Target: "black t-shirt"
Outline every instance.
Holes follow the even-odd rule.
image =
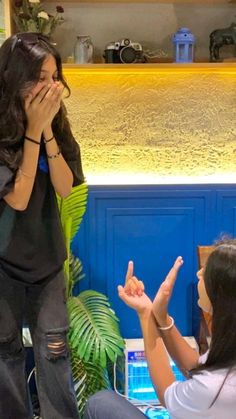
[[[7,204],[3,198],[12,188],[14,181],[14,174],[7,166],[0,166],[0,264],[2,269],[10,276],[18,280],[28,283],[37,282],[50,277],[61,268],[66,257],[66,251],[56,198],[55,192],[50,180],[48,164],[43,146],[40,153],[37,171],[33,188],[29,203],[25,211],[20,211],[15,210]],[[73,173],[74,179],[74,186],[83,183],[84,179],[81,163],[80,152],[78,145],[74,139],[67,147],[67,152],[63,154],[63,146],[62,153]]]

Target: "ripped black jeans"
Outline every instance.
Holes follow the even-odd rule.
[[[0,269],[0,419],[29,419],[33,417],[25,371],[25,353],[22,341],[21,331],[24,317],[30,329],[33,344],[36,367],[37,385],[42,419],[79,419],[72,380],[69,356],[66,336],[68,328],[67,309],[66,311],[64,276],[60,271],[53,279],[36,284],[27,284],[11,279]]]

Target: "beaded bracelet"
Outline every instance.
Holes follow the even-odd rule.
[[[169,316],[170,320],[171,320],[171,324],[168,326],[160,327],[159,325],[158,329],[162,331],[170,330],[174,325],[174,321],[173,317]]]
[[[50,159],[54,159],[59,157],[61,153],[60,149],[57,150],[59,151],[55,154],[49,155],[47,153],[47,157]]]
[[[25,135],[24,138],[29,141],[35,144],[40,145],[40,140],[39,142]]]
[[[43,140],[46,145],[48,143],[54,139],[54,134],[50,139],[46,140],[45,137]]]

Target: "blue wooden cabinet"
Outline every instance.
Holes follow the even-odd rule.
[[[106,294],[119,319],[122,335],[126,338],[135,338],[141,336],[138,319],[134,311],[126,306],[117,296],[117,285],[123,283],[128,261],[133,259],[135,268],[135,275],[144,281],[148,295],[153,298],[158,287],[177,256],[182,255],[184,260],[184,264],[181,270],[170,305],[170,311],[182,333],[186,335],[194,334],[197,326],[199,315],[197,305],[196,282],[197,258],[196,249],[198,244],[205,245],[210,244],[223,233],[235,236],[236,220],[236,189],[234,185],[159,185],[143,186],[90,186],[88,208],[79,232],[73,244],[74,251],[82,261],[86,277],[80,284],[80,290],[91,288]]]

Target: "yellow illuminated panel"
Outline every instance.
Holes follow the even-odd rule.
[[[236,174],[236,65],[232,64],[150,65],[146,64],[130,66],[124,65],[64,66],[64,74],[72,92],[71,97],[65,101],[74,133],[81,146],[84,170],[89,184],[160,183],[224,182],[235,182]]]

